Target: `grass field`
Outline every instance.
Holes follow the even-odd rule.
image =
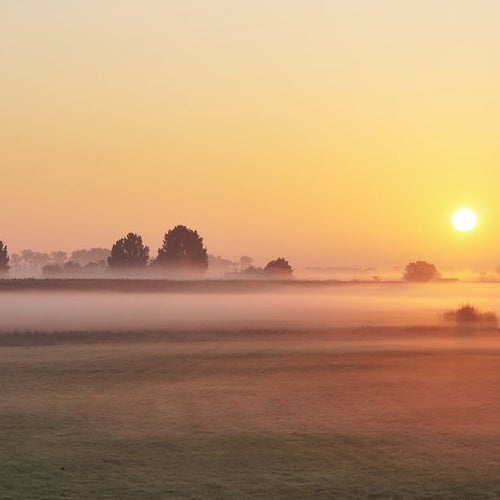
[[[114,498],[469,498],[500,498],[500,339],[492,335],[458,335],[449,330],[389,329],[348,330],[227,332],[218,336],[209,331],[145,336],[145,343],[126,336],[119,343],[115,332],[106,343],[106,333],[85,339],[75,334],[50,338],[46,345],[0,346],[1,413],[0,490],[1,499]]]

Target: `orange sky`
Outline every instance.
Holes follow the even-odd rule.
[[[128,231],[139,232],[155,253],[165,231],[179,223],[198,229],[211,253],[235,259],[247,253],[259,264],[283,255],[296,265],[402,265],[421,257],[437,264],[493,269],[499,264],[497,236],[500,232],[500,140],[500,36],[498,32],[500,5],[497,1],[434,0],[421,2],[328,0],[223,0],[131,1],[3,0],[0,4],[0,159],[1,183],[0,238],[15,252],[27,247],[41,251],[110,246]],[[449,222],[452,212],[463,205],[476,210],[480,223],[475,231],[465,234],[456,233]]]

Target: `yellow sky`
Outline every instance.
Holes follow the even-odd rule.
[[[499,1],[294,0],[161,0],[133,1],[1,0],[0,5],[0,155],[1,187],[0,236],[13,252],[27,247],[43,251],[108,246],[129,231],[139,232],[155,252],[166,230],[179,223],[198,229],[211,253],[237,259],[242,254],[252,255],[258,264],[282,255],[297,265],[399,265],[421,258],[443,265],[495,268],[499,263],[497,237],[500,233],[500,140],[500,35],[498,31]],[[463,205],[476,210],[480,222],[474,233],[455,233],[449,220],[453,211]]]

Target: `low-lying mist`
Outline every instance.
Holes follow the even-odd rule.
[[[441,323],[444,312],[467,302],[485,310],[500,314],[500,284],[488,283],[441,283],[427,284],[380,283],[344,285],[297,286],[247,293],[203,293],[141,292],[137,293],[56,291],[39,292],[31,291],[5,291],[0,293],[0,332],[31,331],[51,331],[120,330],[133,331],[176,328],[188,329],[211,328],[299,328],[348,327],[381,325],[394,326],[433,325]]]

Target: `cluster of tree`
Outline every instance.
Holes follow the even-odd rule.
[[[164,235],[162,246],[158,249],[156,258],[150,261],[150,248],[144,244],[141,236],[135,233],[129,233],[124,237],[116,241],[112,248],[108,261],[110,269],[118,271],[138,271],[150,268],[161,273],[165,272],[168,276],[181,277],[199,277],[204,275],[209,266],[209,262],[220,267],[231,268],[233,272],[228,274],[237,274],[237,277],[257,279],[261,278],[272,279],[288,279],[292,277],[293,270],[289,263],[282,257],[268,263],[264,269],[251,266],[253,261],[249,256],[241,256],[239,264],[220,257],[209,256],[206,249],[203,245],[203,239],[196,231],[179,224]]]
[[[110,253],[110,250],[102,248],[93,248],[89,250],[85,249],[73,251],[70,256],[65,251],[57,251],[46,253],[34,251],[27,249],[20,252],[12,254],[10,261],[11,267],[19,274],[23,276],[28,276],[35,275],[42,270],[44,276],[76,274],[81,275],[87,273],[91,273],[106,266],[106,260]],[[0,263],[0,269],[9,270]],[[5,255],[7,255],[5,246]]]
[[[106,248],[97,247],[97,248],[86,249],[82,249],[78,250],[72,252],[69,260],[80,266],[84,267],[90,264],[97,264],[99,265],[106,264],[107,260],[111,253],[111,250]]]
[[[237,262],[217,256],[209,255],[203,244],[203,240],[197,232],[184,226],[176,226],[165,234],[162,245],[158,250],[156,258],[150,261],[150,248],[144,244],[141,235],[130,233],[116,241],[111,250],[103,248],[82,249],[72,252],[69,258],[67,253],[62,251],[47,253],[25,250],[9,258],[7,247],[0,240],[0,274],[6,274],[11,267],[9,261],[20,276],[33,276],[41,271],[43,276],[51,278],[84,277],[97,278],[107,271],[117,275],[127,275],[145,272],[147,276],[156,275],[177,278],[195,278],[203,276],[209,267],[213,269],[213,276],[237,279],[288,279],[292,277],[292,267],[283,257],[269,262],[264,268],[253,266],[253,258],[243,255]]]
[[[236,262],[217,256],[209,256],[203,244],[203,238],[194,230],[180,224],[164,234],[162,246],[158,249],[156,258],[150,261],[150,248],[144,244],[141,235],[130,233],[116,241],[111,250],[98,248],[75,250],[68,259],[66,252],[59,251],[48,253],[44,253],[25,250],[9,258],[7,246],[0,240],[0,275],[5,275],[12,266],[26,272],[40,268],[46,277],[96,275],[108,268],[113,271],[126,273],[148,269],[157,271],[170,277],[199,277],[204,275],[209,266],[224,272],[227,277],[238,279],[290,279],[293,275],[293,269],[287,260],[281,257],[271,261],[263,268],[254,266],[251,257],[243,256]],[[409,282],[424,282],[441,280],[441,275],[434,265],[422,260],[418,260],[407,265],[402,279]]]
[[[70,258],[68,259],[66,252],[53,252],[49,255],[57,254],[60,258],[58,260],[52,259],[52,261],[42,266],[42,274],[47,277],[84,277],[96,277],[100,272],[106,268],[106,261],[110,254],[110,250],[99,247],[98,248],[84,249],[77,250],[72,252]]]
[[[281,257],[277,259],[270,261],[264,268],[256,267],[251,264],[241,270],[240,273],[236,273],[236,277],[240,277],[244,279],[291,279],[293,276],[293,269],[287,260]]]
[[[47,265],[63,265],[68,259],[67,253],[62,251],[56,251],[49,253],[38,252],[28,249],[20,252],[12,254],[11,261],[12,266],[17,269],[28,273],[42,268]]]
[[[222,276],[226,273],[237,272],[239,267],[238,262],[219,256],[208,254],[209,271],[213,275],[218,276]]]
[[[69,259],[67,253],[60,251],[44,253],[25,250],[9,258],[7,246],[0,240],[0,275],[5,275],[11,267],[27,272],[40,268],[46,277],[70,276],[95,276],[108,268],[114,272],[129,272],[150,269],[171,277],[199,277],[204,275],[209,266],[224,272],[227,277],[238,279],[290,279],[293,275],[293,269],[287,260],[281,257],[268,263],[264,268],[254,266],[251,257],[243,256],[236,262],[217,256],[209,256],[203,244],[203,239],[197,232],[182,225],[178,225],[164,234],[162,246],[158,249],[156,258],[150,261],[150,248],[144,244],[141,235],[130,233],[116,241],[111,250],[103,248],[82,249],[73,251]],[[402,279],[409,282],[424,282],[441,280],[441,275],[434,264],[419,260],[407,265]]]
[[[106,262],[102,260],[95,262],[89,262],[84,265],[82,265],[72,260],[68,260],[62,264],[48,264],[42,267],[42,274],[46,277],[81,277],[85,276],[87,277],[91,276],[93,277],[106,268]]]
[[[150,248],[144,244],[141,236],[134,233],[129,233],[124,237],[116,241],[107,260],[110,269],[117,271],[138,271],[146,269],[148,266],[160,272],[165,271],[170,275],[198,277],[205,273],[209,266],[207,249],[203,245],[203,238],[197,232],[182,225],[179,225],[165,233],[162,246],[158,250],[156,258],[150,262]]]

